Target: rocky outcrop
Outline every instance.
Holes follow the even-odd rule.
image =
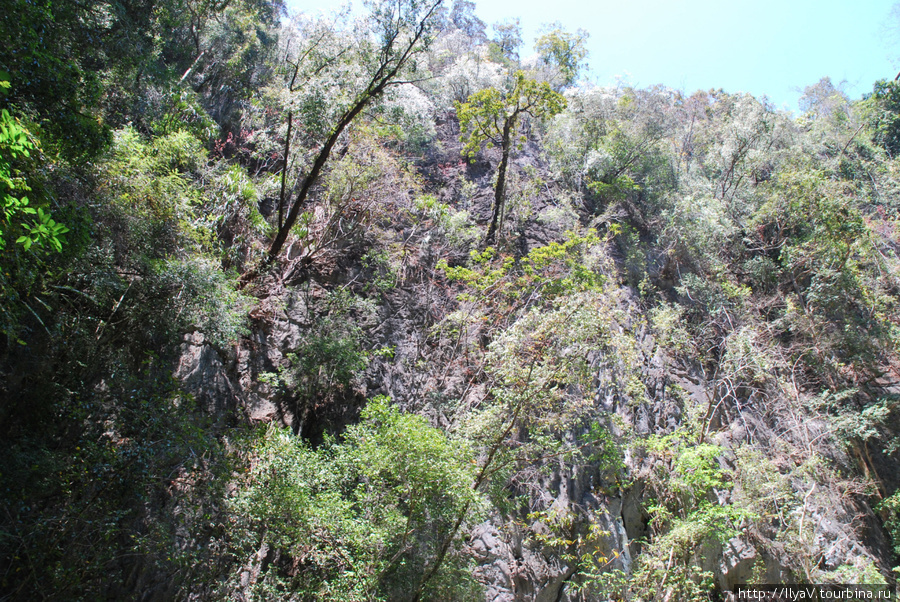
[[[258,306],[251,313],[250,332],[232,349],[216,349],[198,333],[185,334],[175,374],[204,410],[215,415],[238,415],[251,422],[278,421],[311,438],[324,431],[336,432],[354,419],[365,398],[385,394],[405,410],[427,416],[434,425],[452,427],[454,406],[473,407],[486,392],[461,351],[481,334],[452,335],[435,327],[456,305],[454,291],[434,277],[439,234],[426,234],[407,224],[397,224],[397,246],[402,245],[404,259],[393,286],[380,292],[362,288],[362,266],[335,266],[316,275],[310,266],[287,267],[284,281],[271,280],[260,287]],[[551,526],[529,515],[495,516],[468,529],[465,550],[475,562],[474,574],[490,602],[540,602],[588,600],[570,585],[581,579],[573,555],[589,553],[606,560],[604,571],[632,572],[651,533],[648,508],[653,502],[647,485],[656,460],[626,446],[621,470],[611,470],[590,460],[574,466],[561,461],[545,469],[527,493],[542,507],[569,518],[573,538],[592,529],[593,537],[582,537],[581,549],[547,543],[554,538]],[[621,378],[623,359],[597,349],[594,405],[617,438],[669,435],[688,419],[688,411],[705,411],[706,430],[696,437],[722,447],[721,466],[733,467],[735,449],[753,443],[774,457],[778,446],[813,449],[812,441],[826,440],[827,428],[796,416],[797,410],[780,399],[778,391],[735,387],[724,396],[721,382],[707,377],[700,365],[669,357],[654,338],[636,292],[624,286],[618,293],[627,323],[616,326],[635,340],[635,367],[647,395],[630,397]],[[795,561],[796,551],[785,547],[776,528],[742,529],[738,535],[710,541],[697,561],[723,593],[739,583],[809,579],[814,570],[830,571],[877,566],[885,573],[890,561],[887,542],[878,519],[856,491],[840,490],[840,484],[819,485],[810,477],[789,479],[786,488],[803,503],[768,522],[791,531],[815,566],[805,567]],[[271,376],[290,364],[289,357],[317,327],[310,311],[327,289],[344,288],[372,302],[374,312],[362,329],[369,363],[352,389],[322,408],[298,408],[291,390],[273,383]],[[467,210],[477,222],[490,218],[492,159],[490,151],[473,163],[462,163],[452,119],[442,124],[449,144],[422,168],[427,182],[440,201]],[[516,233],[519,254],[560,238],[568,217],[554,201],[556,191],[546,184],[530,196],[528,210],[508,217],[507,226]],[[523,169],[543,170],[534,148],[510,172],[513,181]],[[821,456],[843,467],[851,463],[839,450],[825,449]],[[720,490],[713,501],[724,506],[731,502],[733,492]],[[777,468],[788,475],[789,461],[777,462]],[[458,253],[450,258],[461,263],[466,255]],[[571,438],[580,434],[573,424]]]
[[[240,392],[233,383],[228,364],[234,365],[234,358],[223,358],[219,351],[206,342],[203,333],[193,332],[184,336],[174,375],[182,383],[184,390],[193,395],[199,407],[209,414],[216,416],[228,416],[243,405]]]

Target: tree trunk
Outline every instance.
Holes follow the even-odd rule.
[[[426,586],[440,568],[449,549],[468,513],[472,502],[467,502],[457,517],[454,525],[444,540],[433,563],[424,574],[417,587],[410,602],[419,602]],[[518,422],[518,418],[524,406],[524,401],[517,405],[506,428],[493,444],[486,459],[472,485],[472,489],[477,492],[488,476],[495,455]],[[528,374],[526,382],[530,382],[534,365],[533,361]]]
[[[286,198],[286,182],[290,153],[290,144],[292,129],[292,111],[288,110],[288,121],[286,138],[285,140],[284,155],[281,178],[281,184],[278,209],[278,226],[279,230],[283,227],[284,221],[283,217]]]
[[[291,229],[296,222],[312,187],[318,179],[339,137],[365,107],[374,99],[380,96],[392,82],[414,52],[426,31],[428,21],[443,0],[436,0],[417,24],[413,37],[407,41],[405,48],[395,55],[391,50],[399,30],[385,44],[381,50],[382,61],[365,90],[360,93],[353,105],[340,119],[319,152],[294,201],[269,250],[266,264],[271,265],[279,254],[287,239]]]
[[[515,113],[506,119],[504,125],[502,143],[502,155],[497,174],[497,182],[495,188],[494,202],[491,223],[485,241],[489,245],[495,240],[499,217],[502,211],[505,186],[506,172],[509,158],[511,142],[511,136],[518,113]]]
[[[267,262],[272,263],[277,257],[286,241],[290,231],[297,219],[312,186],[317,180],[341,134],[344,130],[362,110],[375,95],[367,94],[349,111],[345,115],[339,122],[317,156],[310,171],[304,180],[302,185],[284,223],[280,228],[270,248]]]

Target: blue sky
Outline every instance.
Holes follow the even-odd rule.
[[[844,91],[853,99],[870,90],[875,80],[894,77],[900,69],[900,20],[890,12],[896,0],[604,0],[589,2],[582,0],[476,0],[476,14],[489,25],[502,19],[519,17],[523,30],[523,57],[531,52],[534,34],[542,23],[558,21],[568,30],[585,29],[590,33],[589,46],[590,80],[599,85],[612,85],[618,76],[639,87],[661,84],[689,92],[699,89],[722,88],[729,92],[746,91],[758,96],[765,95],[777,106],[795,111],[802,88],[828,75],[836,85],[845,80]],[[288,0],[290,9],[311,12],[338,8],[340,0]]]

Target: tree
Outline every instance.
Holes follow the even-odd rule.
[[[362,54],[359,58],[365,71],[361,87],[350,94],[350,100],[342,106],[335,122],[328,129],[327,137],[315,156],[311,166],[299,185],[299,190],[283,221],[280,217],[284,214],[286,198],[283,194],[279,204],[279,220],[277,234],[268,252],[268,263],[274,262],[283,247],[293,226],[297,221],[313,186],[318,180],[335,146],[343,133],[362,111],[382,96],[388,87],[406,82],[400,77],[408,66],[414,72],[413,57],[428,47],[432,39],[431,34],[436,22],[436,12],[443,0],[401,0],[395,3],[383,1],[370,4],[371,12],[367,29],[373,33],[379,44],[374,47],[368,39],[359,47]],[[330,60],[337,60],[350,49],[345,48]],[[296,79],[297,68],[292,77],[292,88]],[[289,157],[285,156],[284,161],[287,167]]]
[[[207,100],[206,107],[216,114],[232,110],[237,104],[232,101],[236,91],[244,92],[259,85],[257,67],[265,71],[261,57],[275,42],[271,34],[285,8],[281,0],[98,0],[86,3],[75,0],[32,1],[9,0],[0,14],[0,38],[17,41],[0,47],[0,72],[6,72],[12,87],[9,94],[0,100],[0,107],[28,117],[41,127],[41,139],[49,151],[60,150],[66,157],[95,156],[112,141],[112,129],[132,122],[141,131],[157,130],[158,114],[174,113],[190,85]],[[181,123],[177,115],[171,121]]]
[[[549,25],[553,28],[536,40],[535,50],[538,54],[541,62],[557,72],[561,88],[570,85],[576,80],[581,69],[585,66],[583,62],[588,53],[585,45],[589,35],[586,30],[580,29],[574,34],[564,31],[559,23]]]
[[[846,118],[849,112],[849,100],[846,94],[832,83],[829,77],[824,77],[814,85],[806,86],[803,94],[798,101],[800,109],[808,116],[813,119]]]
[[[484,143],[501,148],[502,156],[498,168],[491,222],[486,238],[487,243],[494,242],[500,214],[502,210],[507,168],[513,140],[521,118],[525,116],[540,118],[554,116],[566,108],[566,99],[550,88],[549,84],[526,78],[524,72],[518,71],[515,77],[515,84],[511,92],[504,96],[502,92],[493,87],[472,94],[466,103],[457,103],[457,110],[464,145],[463,153],[472,158]]]
[[[507,19],[492,25],[496,37],[491,41],[490,53],[493,61],[503,63],[517,63],[519,59],[518,49],[522,44],[521,28],[519,19]]]
[[[577,463],[595,452],[606,452],[605,469],[619,462],[606,430],[607,416],[589,401],[597,371],[594,349],[612,349],[626,374],[635,352],[629,339],[615,336],[611,325],[624,322],[627,316],[617,308],[618,296],[602,273],[608,260],[599,248],[604,243],[593,230],[582,235],[573,233],[567,241],[535,248],[517,263],[510,257],[497,256],[493,249],[472,253],[472,267],[450,267],[444,262],[438,266],[450,280],[464,283],[480,329],[479,337],[492,337],[478,371],[486,375],[486,396],[477,408],[461,409],[462,431],[481,447],[472,490],[490,492],[498,508],[507,504],[507,496],[519,494],[516,483],[531,480],[544,461],[551,460]],[[438,571],[467,514],[461,513],[419,582],[413,601],[418,601],[428,583]],[[572,425],[594,423],[590,433],[575,442],[563,435]]]
[[[5,109],[0,109],[0,334],[14,335],[21,325],[18,316],[26,309],[32,312],[27,303],[43,274],[45,262],[51,255],[62,252],[68,227],[54,220],[40,189],[33,191],[28,181],[38,170],[42,154],[40,141],[24,124]],[[9,82],[0,79],[0,96],[10,86]]]
[[[449,17],[451,25],[466,34],[466,35],[479,43],[483,43],[487,38],[485,31],[485,23],[475,15],[475,3],[468,0],[454,0]]]
[[[33,120],[42,126],[44,142],[56,142],[65,153],[72,155],[95,154],[109,142],[109,131],[96,116],[95,107],[101,98],[102,88],[100,77],[105,37],[98,22],[100,13],[75,2],[29,2],[25,0],[12,0],[5,3],[0,19],[0,38],[17,41],[0,47],[0,71],[11,84],[9,92],[0,102],[0,108],[7,108],[16,113],[30,114]]]
[[[422,417],[401,412],[383,396],[368,402],[359,423],[349,426],[339,441],[330,438],[316,450],[288,431],[269,427],[254,443],[256,462],[231,505],[231,517],[238,527],[229,534],[239,554],[255,555],[261,539],[304,569],[296,572],[276,562],[258,573],[250,587],[280,589],[281,596],[266,595],[264,599],[406,600],[427,559],[437,553],[445,538],[456,536],[450,530],[459,515],[469,518],[476,516],[483,496],[470,486],[476,467],[471,448],[464,440],[451,438]],[[434,599],[447,599],[433,588]],[[466,584],[452,583],[457,589]]]
[[[872,124],[874,128],[873,140],[885,149],[891,157],[896,156],[900,150],[900,82],[881,80],[875,83],[873,92],[868,98],[876,109]]]

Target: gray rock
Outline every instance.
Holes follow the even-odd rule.
[[[223,416],[233,411],[240,404],[240,397],[228,376],[225,364],[219,354],[210,344],[206,343],[202,333],[194,332],[185,335],[180,348],[180,355],[174,373],[175,378],[182,382],[184,390],[193,395],[200,408],[212,415]]]
[[[731,591],[734,585],[750,583],[753,576],[753,568],[759,557],[755,548],[740,537],[734,537],[724,545],[718,569],[718,583],[722,591]]]

